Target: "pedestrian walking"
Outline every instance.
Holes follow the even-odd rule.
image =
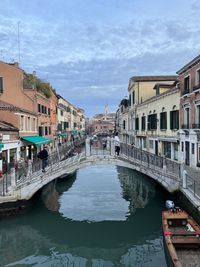
[[[43,150],[40,151],[37,156],[39,158],[42,160],[42,172],[46,172],[45,168],[47,167],[48,162],[48,158],[49,154],[48,156],[47,146],[45,146],[47,145],[43,146]]]
[[[118,132],[117,134],[116,132],[114,140],[115,144],[115,152],[118,156],[120,152],[120,141],[118,136]]]

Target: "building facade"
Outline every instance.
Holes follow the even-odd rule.
[[[180,103],[180,125],[181,127],[180,132],[181,154],[181,161],[188,165],[196,168],[200,167],[200,55],[199,55],[179,70],[177,73],[179,77],[179,84],[181,92]]]
[[[130,78],[128,87],[129,99],[129,105],[128,126],[128,139],[130,144],[135,144],[136,141],[135,138],[136,133],[135,132],[136,115],[137,111],[137,106],[152,97],[159,93],[159,94],[163,93],[168,90],[167,85],[172,86],[177,79],[177,75],[168,75],[166,76],[134,76]],[[164,84],[166,85],[161,88],[157,89],[156,90],[155,85],[159,83],[160,84]]]

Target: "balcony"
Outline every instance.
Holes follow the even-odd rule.
[[[182,91],[182,95],[189,94],[190,93],[190,89],[185,89]]]
[[[200,89],[200,83],[199,83],[193,87],[193,91],[195,91],[199,89]]]
[[[195,129],[200,129],[200,123],[195,123],[197,124],[192,124],[192,128]]]
[[[190,129],[190,125],[188,124],[184,124],[180,127],[183,129]]]

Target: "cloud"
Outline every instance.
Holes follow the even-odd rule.
[[[124,1],[118,0],[115,4],[112,0],[103,4],[89,0],[84,3],[80,0],[70,1],[59,0],[59,5],[57,0],[47,1],[42,1],[37,0],[29,2],[21,0],[15,5],[13,0],[5,0],[0,3],[1,12],[0,19],[0,49],[3,59],[7,61],[18,60],[17,24],[20,20],[20,32],[21,66],[28,72],[36,70],[39,76],[44,79],[48,78],[59,93],[75,104],[89,110],[88,113],[94,112],[95,107],[108,104],[117,106],[121,98],[127,95],[128,80],[132,75],[159,74],[174,74],[180,67],[199,53],[200,49],[200,23],[199,13],[200,7],[198,1],[189,2],[183,0],[181,7],[178,0],[173,0],[173,9],[171,9],[170,2],[165,3],[155,0],[153,4],[149,5],[147,0]]]

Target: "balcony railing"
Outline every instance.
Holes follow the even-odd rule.
[[[35,83],[27,80],[23,80],[23,88],[26,89],[35,89],[36,87],[36,85],[34,84]]]
[[[193,91],[195,91],[199,89],[200,89],[200,83],[199,83],[193,87]]]
[[[188,124],[182,124],[181,128],[184,129],[189,129],[190,127],[190,125]]]
[[[192,124],[192,128],[195,129],[200,129],[200,123],[195,123],[197,124]]]

